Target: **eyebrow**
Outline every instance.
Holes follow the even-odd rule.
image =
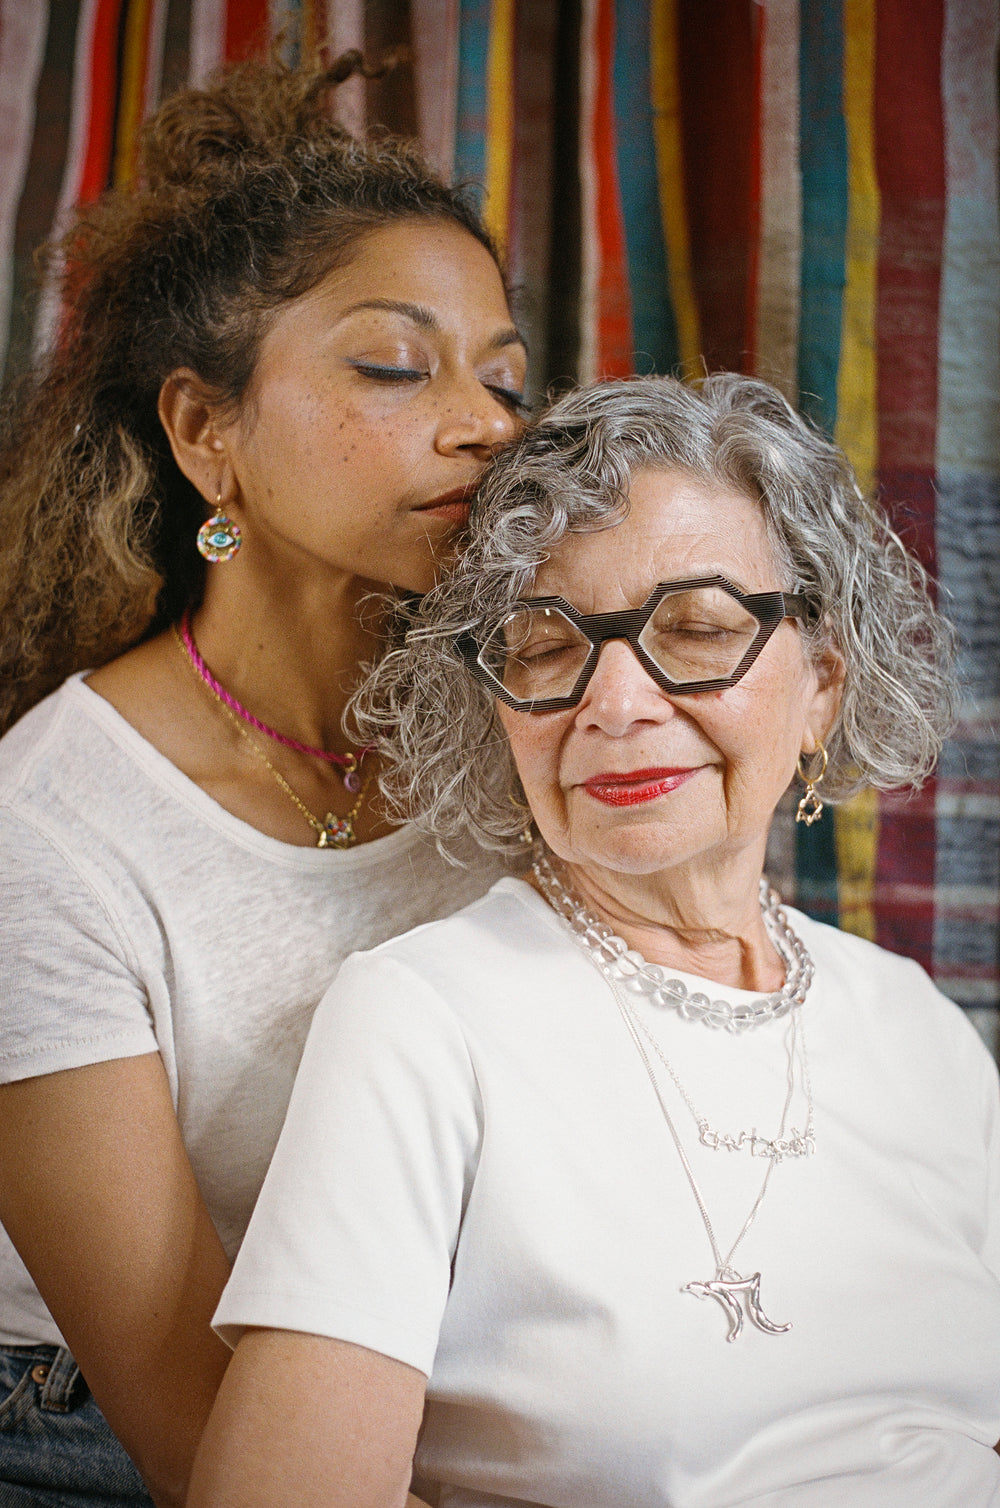
[[[438,332],[441,328],[439,319],[430,309],[414,303],[383,298],[377,298],[356,303],[342,312],[341,319],[345,319],[357,312],[372,310],[397,314],[407,319],[420,328]],[[513,325],[497,332],[489,342],[489,348],[498,350],[517,344],[527,349],[524,337]]]

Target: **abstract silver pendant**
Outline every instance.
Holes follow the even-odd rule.
[[[730,1269],[725,1269],[729,1276],[720,1273],[716,1279],[706,1282],[691,1282],[681,1290],[702,1298],[714,1298],[724,1308],[730,1323],[730,1329],[726,1338],[729,1343],[735,1341],[743,1329],[743,1307],[739,1301],[742,1295],[748,1317],[757,1328],[769,1334],[782,1334],[792,1329],[791,1323],[780,1325],[773,1322],[764,1314],[760,1301],[760,1289],[761,1275],[759,1271],[744,1279]]]

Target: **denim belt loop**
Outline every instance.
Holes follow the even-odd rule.
[[[49,1368],[48,1375],[42,1387],[39,1403],[40,1409],[62,1413],[69,1412],[73,1404],[73,1393],[80,1378],[80,1370],[68,1348],[60,1347],[56,1351]]]

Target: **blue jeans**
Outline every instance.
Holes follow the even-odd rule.
[[[136,1469],[99,1410],[71,1354],[64,1348],[41,1346],[0,1348],[0,1508],[154,1508]]]

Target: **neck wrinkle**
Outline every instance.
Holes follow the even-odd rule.
[[[630,902],[614,894],[593,875],[578,867],[565,865],[568,882],[596,917],[607,924],[646,960],[720,985],[764,994],[780,988],[785,981],[785,968],[764,926],[756,884],[739,909],[740,915],[716,925],[701,917],[684,917],[669,893],[657,892],[657,916],[644,915]]]

